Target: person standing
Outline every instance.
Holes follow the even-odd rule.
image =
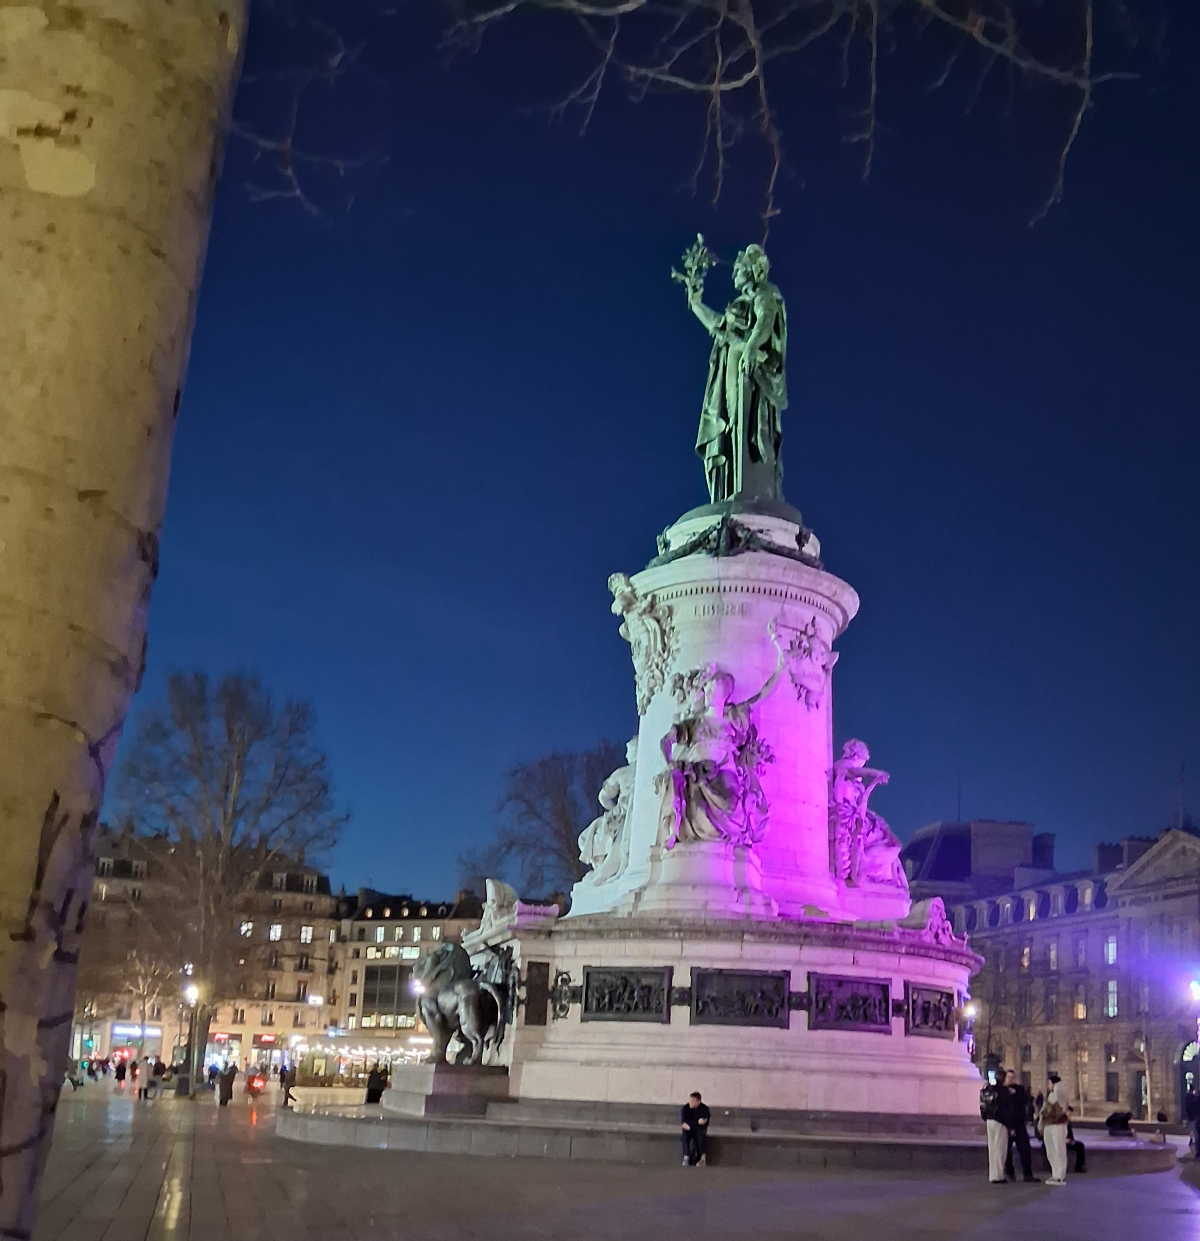
[[[1052,1072],[1049,1076],[1049,1087],[1042,1113],[1043,1142],[1051,1168],[1051,1175],[1046,1184],[1056,1186],[1064,1186],[1067,1170],[1067,1148],[1068,1108],[1065,1092],[1061,1090],[1061,1079],[1058,1074]]]
[[[366,1104],[376,1104],[380,1102],[386,1086],[385,1076],[377,1062],[368,1074],[366,1090]]]
[[[1005,1167],[1006,1178],[1015,1179],[1013,1159],[1013,1146],[1017,1150],[1022,1167],[1023,1179],[1026,1183],[1036,1183],[1040,1180],[1032,1172],[1031,1150],[1027,1127],[1030,1104],[1028,1093],[1023,1084],[1019,1083],[1015,1071],[1010,1070],[1006,1073],[1000,1095],[1000,1117],[1008,1131]]]
[[[687,1103],[681,1110],[681,1141],[684,1166],[706,1166],[706,1142],[710,1113],[699,1092],[692,1092]]]
[[[114,1071],[114,1077],[119,1089],[123,1089],[126,1078],[128,1072],[126,1063],[123,1059],[118,1061]]]
[[[1000,1117],[1000,1095],[1002,1088],[998,1081],[988,1080],[980,1093],[980,1114],[986,1125],[988,1149],[989,1181],[993,1184],[1005,1184],[1005,1158],[1008,1145],[1008,1132]],[[996,1069],[998,1079],[1002,1077],[1003,1069]]]
[[[1193,1156],[1200,1159],[1200,1093],[1197,1093],[1197,1085],[1194,1083],[1183,1099],[1183,1118],[1187,1125],[1189,1133],[1189,1147]]]

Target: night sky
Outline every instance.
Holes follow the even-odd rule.
[[[330,864],[334,882],[441,896],[454,891],[457,853],[487,837],[505,768],[515,761],[631,736],[637,725],[629,651],[609,610],[608,574],[643,568],[663,527],[708,496],[693,445],[710,343],[668,272],[699,229],[725,259],[760,234],[761,153],[745,145],[718,208],[684,188],[702,136],[700,105],[674,96],[631,105],[618,88],[604,98],[586,135],[539,113],[582,64],[564,27],[529,21],[446,64],[431,4],[376,15],[359,2],[336,7],[345,38],[366,40],[363,75],[306,98],[298,140],[343,155],[387,153],[385,166],[354,171],[348,212],[319,171],[310,180],[322,217],[288,200],[253,201],[245,182],[272,183],[234,142],[220,187],[175,451],[143,704],[172,669],[253,670],[278,692],[312,697],[350,827]],[[835,741],[860,735],[893,781],[875,800],[902,839],[932,819],[962,816],[1023,819],[1057,835],[1060,867],[1084,867],[1093,842],[1160,831],[1174,815],[1185,761],[1190,805],[1200,810],[1200,434],[1198,430],[1200,21],[1179,5],[1163,49],[1140,82],[1104,88],[1068,165],[1065,204],[1032,228],[1068,115],[1061,97],[989,80],[972,109],[969,72],[930,92],[937,61],[926,47],[885,58],[879,144],[870,181],[861,180],[861,150],[840,140],[858,99],[819,58],[776,89],[790,162],[767,249],[790,316],[785,492],[821,539],[825,564],[862,595],[835,674]],[[237,105],[246,123],[269,132],[287,85],[251,80]],[[258,73],[271,58],[277,11],[252,32],[248,69]],[[728,268],[709,277],[709,303],[725,303]]]

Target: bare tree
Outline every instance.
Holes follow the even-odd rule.
[[[877,139],[883,53],[913,46],[923,40],[941,62],[929,84],[940,88],[960,64],[976,96],[990,75],[1002,70],[1027,83],[1048,87],[1061,98],[1061,135],[1055,175],[1038,215],[1044,215],[1061,197],[1067,160],[1098,85],[1134,75],[1121,68],[1105,67],[1101,58],[1130,53],[1139,32],[1131,8],[1122,0],[1067,0],[1055,5],[1023,3],[1019,0],[458,0],[449,42],[456,47],[476,47],[489,29],[522,13],[566,19],[591,57],[591,65],[551,110],[557,117],[576,110],[585,129],[603,92],[612,82],[623,83],[636,102],[652,91],[683,92],[700,101],[704,130],[691,183],[695,189],[707,168],[715,203],[726,181],[728,150],[747,132],[757,136],[769,158],[763,201],[764,234],[777,210],[777,183],[785,161],[777,99],[803,59],[834,53],[841,87],[858,100],[844,139],[861,147],[864,177],[870,173]],[[562,57],[560,44],[547,42],[558,62]]]
[[[128,756],[118,776],[117,800],[161,878],[161,900],[173,919],[174,951],[200,993],[197,1044],[203,1047],[213,1006],[238,994],[245,949],[237,927],[264,872],[281,862],[299,862],[327,851],[336,841],[346,817],[337,812],[325,756],[315,743],[312,705],[291,699],[278,707],[257,678],[229,674],[213,687],[203,673],[170,676],[166,700],[143,715]]]
[[[557,752],[509,768],[498,808],[500,819],[493,843],[481,851],[471,851],[460,856],[459,863],[464,880],[474,884],[487,877],[510,877],[524,893],[536,896],[566,893],[588,870],[579,857],[578,837],[599,812],[598,794],[605,779],[625,762],[624,748],[604,740],[594,748],[580,752]]]

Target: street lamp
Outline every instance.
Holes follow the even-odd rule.
[[[184,997],[189,1006],[194,1008],[198,1002],[199,998],[199,989],[197,985],[193,984],[189,984],[184,990]]]

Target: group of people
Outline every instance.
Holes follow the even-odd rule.
[[[1054,1187],[1066,1184],[1068,1152],[1074,1152],[1076,1174],[1086,1172],[1086,1151],[1083,1143],[1075,1137],[1070,1119],[1071,1112],[1066,1091],[1057,1072],[1048,1074],[1047,1091],[1034,1099],[1013,1070],[997,1069],[980,1093],[980,1113],[987,1126],[989,1166],[989,1180],[996,1185],[1015,1179],[1014,1148],[1020,1161],[1025,1182],[1036,1183],[1041,1179],[1033,1174],[1029,1126],[1033,1124],[1052,1173],[1045,1183]]]

